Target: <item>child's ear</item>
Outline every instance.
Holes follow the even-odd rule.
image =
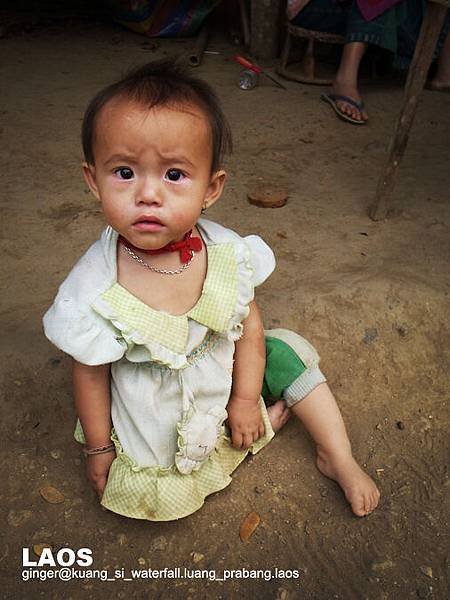
[[[93,165],[89,165],[87,162],[83,162],[82,167],[84,178],[90,190],[99,201],[99,196],[98,189],[95,178],[95,168]]]
[[[204,201],[203,208],[206,209],[213,205],[220,197],[223,191],[226,178],[227,174],[224,170],[221,170],[214,172],[211,178],[206,195]]]

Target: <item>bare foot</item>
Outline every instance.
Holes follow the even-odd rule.
[[[362,103],[362,99],[358,89],[354,86],[336,79],[333,84],[332,88],[333,94],[337,95],[346,96],[358,103]],[[365,109],[360,110],[356,107],[342,100],[337,100],[336,104],[341,111],[352,118],[359,121],[368,121],[368,115]]]
[[[440,79],[434,78],[427,84],[426,88],[433,91],[446,92],[446,93],[450,92],[450,81],[438,80]]]
[[[289,420],[291,413],[289,409],[285,404],[284,400],[279,400],[267,408],[267,411],[272,428],[275,433],[281,429],[286,423]]]
[[[348,455],[339,458],[333,457],[319,449],[317,460],[317,467],[324,475],[336,481],[342,489],[356,516],[365,516],[372,512],[378,504],[380,496],[380,492],[374,482],[361,468],[350,453]]]

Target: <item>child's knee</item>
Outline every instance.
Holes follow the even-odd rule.
[[[326,380],[318,365],[320,358],[314,347],[305,339],[293,331],[282,329],[265,330],[266,340],[266,356],[265,389],[271,396],[284,398],[288,407],[292,406],[307,396],[313,389]]]

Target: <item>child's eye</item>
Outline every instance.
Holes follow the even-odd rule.
[[[165,177],[168,181],[177,183],[182,181],[182,180],[185,176],[183,172],[181,170],[177,169],[170,169],[166,172]]]
[[[119,178],[125,180],[129,180],[133,178],[134,176],[132,169],[126,167],[117,168],[114,172]]]

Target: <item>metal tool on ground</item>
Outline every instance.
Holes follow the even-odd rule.
[[[260,67],[254,63],[243,57],[237,54],[234,58],[240,64],[247,69],[257,74],[261,74],[265,76],[275,83],[278,86],[283,89],[287,88],[279,82]]]

